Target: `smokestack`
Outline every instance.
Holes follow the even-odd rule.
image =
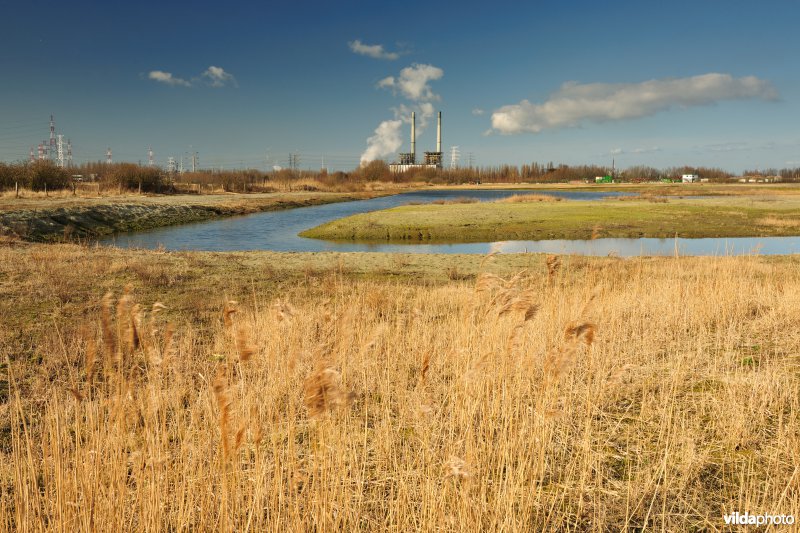
[[[416,151],[415,147],[416,143],[415,138],[415,112],[412,111],[411,118],[411,149],[412,163],[415,163],[415,157]]]
[[[441,148],[442,124],[442,115],[441,111],[438,112],[437,135],[437,139],[436,152],[437,152],[441,153],[442,149]]]

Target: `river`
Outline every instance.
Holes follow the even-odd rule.
[[[628,193],[594,191],[510,190],[475,189],[471,190],[423,190],[366,200],[328,204],[294,209],[268,212],[118,235],[100,240],[100,244],[124,247],[176,250],[228,251],[260,250],[306,252],[356,252],[457,253],[484,254],[495,251],[504,253],[525,252],[569,253],[589,255],[613,255],[624,256],[657,255],[697,255],[790,254],[800,252],[800,237],[758,237],[690,239],[608,238],[588,240],[502,241],[486,243],[408,244],[333,242],[298,237],[298,233],[329,221],[355,214],[385,209],[414,202],[424,203],[467,196],[484,202],[517,194],[546,194],[576,201],[590,201],[623,195]]]

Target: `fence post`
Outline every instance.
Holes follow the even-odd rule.
[[[19,187],[18,182],[15,182],[15,197],[18,198],[19,198]]]
[[[45,181],[44,188],[45,196],[47,197],[48,195],[47,184]]]

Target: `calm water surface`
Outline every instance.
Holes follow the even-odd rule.
[[[589,255],[616,254],[620,256],[669,255],[677,252],[682,255],[737,255],[754,253],[767,254],[790,254],[800,252],[800,237],[705,238],[701,239],[655,239],[651,238],[621,239],[525,241],[501,241],[489,243],[427,244],[339,243],[299,237],[297,233],[323,223],[350,215],[394,207],[412,202],[424,202],[461,197],[475,198],[481,201],[488,201],[523,193],[546,194],[572,200],[589,201],[627,194],[614,192],[572,191],[457,190],[459,191],[419,191],[361,201],[345,202],[280,211],[273,211],[244,216],[118,235],[99,241],[104,245],[144,248],[163,248],[173,250],[231,251],[258,250],[317,252],[329,251],[350,252],[357,251],[423,253],[468,253],[483,254],[495,251],[507,253],[523,252],[573,253]]]

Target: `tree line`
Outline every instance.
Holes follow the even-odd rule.
[[[18,187],[35,191],[64,189],[74,186],[76,181],[91,181],[97,183],[100,191],[136,191],[152,193],[199,192],[206,190],[222,190],[228,192],[266,192],[278,190],[357,189],[371,182],[398,183],[427,183],[442,184],[534,182],[539,183],[562,183],[578,181],[593,181],[594,177],[612,175],[616,180],[624,182],[651,182],[663,180],[680,180],[682,174],[696,174],[713,182],[725,182],[735,177],[732,173],[718,168],[685,166],[658,169],[646,166],[635,166],[620,170],[594,165],[558,165],[537,163],[449,169],[418,168],[401,173],[393,173],[384,161],[378,160],[349,171],[304,171],[287,169],[267,172],[253,169],[222,171],[200,170],[195,172],[169,173],[157,167],[143,166],[131,163],[87,163],[64,169],[49,161],[14,163],[0,163],[0,190],[9,190]],[[746,176],[779,176],[785,181],[800,181],[800,168],[746,170]]]

